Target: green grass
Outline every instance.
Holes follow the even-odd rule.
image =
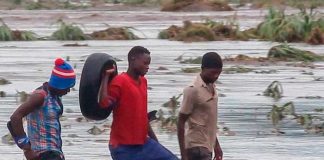
[[[273,59],[288,61],[306,61],[304,62],[311,61],[318,61],[323,60],[323,57],[309,51],[299,50],[301,49],[294,48],[285,43],[284,44],[278,45],[271,48],[268,53],[268,58]]]
[[[87,35],[85,35],[81,29],[77,26],[74,24],[67,24],[61,20],[58,21],[60,25],[59,29],[52,34],[52,38],[56,40],[84,40],[88,39]]]
[[[0,25],[0,41],[12,41],[13,39],[10,28],[6,25],[4,23],[1,27]]]
[[[300,13],[292,15],[285,15],[283,11],[279,11],[274,9],[275,8],[270,8],[268,14],[263,22],[259,24],[257,30],[257,34],[261,39],[282,42],[307,42],[308,39],[312,39],[311,34],[314,29],[318,28],[321,33],[324,34],[324,22],[322,18],[317,18],[316,14],[311,11],[306,13],[306,10],[302,10]],[[320,43],[322,43],[321,41],[320,39]]]

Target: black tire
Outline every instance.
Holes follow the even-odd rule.
[[[116,66],[116,70],[109,80],[110,81],[118,74],[117,70],[117,66],[115,61],[113,57],[105,53],[93,53],[86,59],[81,75],[79,93],[79,98],[80,108],[83,116],[89,119],[96,120],[103,120],[107,118],[110,114],[112,110],[103,109],[99,106],[98,101],[98,94],[101,82],[101,75],[106,69],[110,68],[114,65]]]

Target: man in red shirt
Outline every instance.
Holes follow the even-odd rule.
[[[109,147],[113,160],[177,160],[178,158],[160,144],[159,143],[152,129],[149,124],[147,113],[147,81],[144,75],[148,72],[150,61],[151,63],[150,53],[147,49],[141,46],[135,46],[128,52],[128,69],[126,73],[122,73],[113,78],[113,79],[108,85],[109,76],[114,72],[114,68],[107,70],[103,77],[99,93],[99,101],[102,108],[114,107],[113,112],[113,119],[110,136]]]

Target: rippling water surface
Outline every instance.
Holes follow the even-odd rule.
[[[136,28],[135,33],[143,39],[132,41],[80,41],[79,44],[85,44],[89,46],[75,47],[64,47],[63,44],[71,44],[76,42],[64,41],[4,42],[0,42],[0,78],[8,79],[12,84],[0,85],[0,91],[7,92],[7,97],[0,97],[0,136],[7,134],[6,123],[12,113],[20,104],[15,95],[17,91],[25,91],[30,92],[43,82],[47,81],[53,65],[53,60],[57,57],[70,57],[70,63],[76,67],[77,76],[79,79],[84,61],[89,54],[99,52],[104,52],[122,60],[117,63],[120,71],[125,71],[127,64],[126,55],[131,47],[137,45],[143,45],[151,51],[152,61],[147,77],[149,82],[149,110],[160,109],[162,104],[171,97],[180,93],[185,86],[193,80],[196,74],[182,73],[181,68],[198,66],[196,65],[182,64],[173,60],[184,53],[184,58],[197,57],[209,51],[216,51],[224,57],[243,54],[255,57],[265,57],[269,48],[278,44],[269,42],[253,41],[223,41],[188,43],[155,39],[159,31],[173,24],[180,25],[183,20],[199,20],[208,17],[214,20],[223,20],[233,15],[235,12],[165,13],[154,11],[143,11],[139,12],[123,11],[0,11],[0,15],[5,22],[14,29],[31,30],[43,36],[47,36],[56,30],[55,20],[62,17],[65,21],[80,24],[87,33],[97,30],[105,29],[107,24],[115,26],[128,26]],[[225,95],[219,98],[219,122],[236,134],[232,136],[220,135],[219,139],[223,149],[225,160],[324,160],[324,142],[323,135],[306,134],[303,129],[292,120],[285,120],[280,126],[285,134],[278,136],[271,132],[272,126],[266,115],[270,110],[273,104],[283,104],[290,101],[295,102],[296,112],[302,114],[307,113],[317,115],[323,118],[323,112],[315,112],[314,109],[324,108],[324,98],[313,99],[299,98],[309,96],[319,96],[324,97],[324,81],[314,81],[314,79],[324,77],[324,62],[315,62],[315,68],[298,67],[279,65],[244,65],[254,70],[252,72],[232,74],[222,74],[217,85],[220,93]],[[90,122],[82,121],[77,123],[76,119],[81,117],[78,100],[78,88],[79,82],[77,82],[76,88],[63,98],[65,106],[64,118],[62,120],[62,138],[64,142],[64,150],[67,160],[98,160],[111,159],[107,145],[109,134],[109,130],[99,135],[91,135],[87,131],[95,125],[101,128],[111,124],[111,119],[104,121]],[[240,25],[244,28],[256,26],[261,20],[266,11],[252,10],[243,10],[237,12]],[[176,135],[163,131],[153,124],[161,143],[178,155],[179,151]],[[281,81],[284,91],[284,97],[277,101],[260,95],[273,80]],[[22,152],[16,146],[0,143],[0,160],[23,160]],[[324,45],[314,46],[299,43],[291,45],[299,48],[308,50],[324,55]],[[259,71],[267,71],[273,69],[277,72],[268,74],[260,74]],[[167,71],[156,70],[160,66],[167,67]],[[225,63],[225,69],[233,65]],[[314,73],[312,75],[304,73]]]

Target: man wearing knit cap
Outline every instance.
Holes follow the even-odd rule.
[[[75,84],[76,78],[75,72],[71,66],[61,58],[55,59],[55,65],[52,71],[49,81],[44,83],[32,93],[27,101],[19,106],[17,110],[12,115],[8,123],[8,127],[18,147],[22,149],[27,160],[64,160],[64,156],[62,151],[61,128],[59,119],[63,112],[63,105],[61,99],[62,96],[67,94]],[[24,132],[22,117],[26,117],[27,121],[27,134]]]
[[[202,59],[201,71],[194,81],[194,82],[184,89],[183,94],[183,98],[178,119],[178,137],[181,155],[182,160],[212,160],[212,154],[214,151],[214,156],[213,160],[222,160],[223,154],[216,135],[217,129],[217,119],[218,99],[217,92],[215,88],[215,82],[218,78],[222,70],[223,64],[220,56],[214,52],[207,52]],[[185,132],[185,123],[188,123],[188,128]]]

